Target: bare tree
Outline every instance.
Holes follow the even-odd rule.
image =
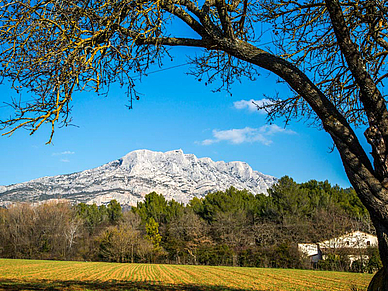
[[[238,259],[238,252],[246,246],[254,244],[255,240],[254,235],[249,225],[246,212],[242,210],[237,210],[239,211],[220,212],[215,215],[215,219],[212,224],[212,231],[215,235],[218,240],[219,241],[228,245],[234,249],[233,260],[233,265],[237,265]]]
[[[83,220],[78,217],[74,214],[73,216],[69,217],[68,222],[67,220],[66,226],[64,230],[64,234],[66,239],[67,244],[66,249],[66,258],[71,257],[74,250],[74,246],[77,242],[77,239],[81,237],[82,233],[82,228]]]
[[[197,254],[198,248],[202,245],[211,243],[211,239],[208,234],[209,230],[208,224],[204,221],[190,208],[185,208],[183,214],[179,216],[175,219],[171,221],[168,227],[168,232],[167,237],[174,240],[179,242],[176,248],[176,254],[177,264],[181,263],[179,255],[180,252],[187,252],[192,259],[192,264],[198,264],[197,258]]]
[[[127,212],[123,221],[122,221],[116,226],[108,227],[97,239],[100,243],[100,255],[107,259],[118,262],[128,262],[135,263],[135,257],[143,261],[147,255],[151,253],[152,249],[152,243],[143,238],[145,231],[141,232],[140,218],[131,212]]]
[[[6,229],[5,228],[6,235],[6,239],[10,247],[8,256],[12,258],[33,258],[36,250],[33,239],[34,239],[34,234],[35,216],[32,208],[27,204],[15,204],[9,209],[5,219]]]
[[[211,81],[218,77],[226,88],[237,78],[247,77],[253,79],[259,67],[274,73],[289,85],[294,95],[286,100],[275,100],[266,107],[270,118],[285,116],[287,121],[294,117],[312,118],[329,133],[340,154],[346,173],[360,198],[369,211],[379,239],[379,248],[384,267],[376,276],[382,276],[383,291],[388,289],[388,114],[382,89],[387,75],[385,61],[387,54],[387,2],[383,0],[360,1],[316,0],[295,1],[289,0],[207,0],[198,2],[190,0],[47,0],[25,1],[1,0],[0,8],[0,75],[12,81],[16,90],[27,88],[37,95],[32,102],[22,103],[14,102],[15,115],[1,122],[9,135],[19,128],[26,127],[33,133],[43,124],[50,123],[53,132],[56,123],[68,124],[72,91],[90,89],[102,92],[113,82],[125,83],[132,98],[137,98],[129,72],[145,73],[152,64],[161,61],[169,46],[187,46],[203,48],[203,55],[192,59],[194,76]],[[274,42],[278,50],[266,51],[254,31],[258,22],[272,22]],[[372,149],[373,163],[368,157],[352,127],[361,124],[366,126],[365,137]],[[183,37],[171,35],[169,29],[174,22],[183,23],[195,33],[197,37]]]
[[[67,253],[69,250],[69,235],[71,232],[71,221],[74,215],[74,213],[69,203],[61,203],[49,202],[33,207],[33,210],[35,214],[34,235],[34,240],[36,245],[40,250],[42,258],[50,258],[63,259],[67,257]],[[76,234],[75,231],[73,234],[73,245]],[[76,231],[76,229],[72,230]]]

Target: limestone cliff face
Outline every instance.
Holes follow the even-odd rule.
[[[246,163],[237,161],[228,163],[221,161],[215,162],[208,158],[198,158],[192,154],[184,154],[181,149],[163,153],[146,150],[136,150],[119,159],[93,169],[71,174],[40,178],[32,181],[6,186],[0,186],[0,203],[5,204],[9,201],[40,201],[55,198],[67,199],[73,202],[83,202],[103,204],[115,199],[124,205],[134,205],[143,199],[145,195],[153,191],[164,195],[167,200],[173,199],[179,202],[186,203],[194,197],[202,197],[207,193],[218,190],[224,190],[232,185],[238,189],[246,189],[254,194],[263,193],[276,182],[276,178],[255,171]]]

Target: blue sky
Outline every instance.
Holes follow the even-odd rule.
[[[119,158],[131,151],[139,149],[162,151],[181,149],[186,153],[191,153],[199,157],[209,157],[216,161],[245,161],[255,170],[278,177],[289,175],[300,183],[311,179],[325,180],[343,187],[351,186],[344,172],[337,150],[330,154],[332,143],[328,134],[315,128],[309,128],[305,123],[293,121],[285,130],[280,119],[273,125],[266,124],[264,115],[253,108],[249,100],[263,100],[265,95],[286,97],[290,94],[287,87],[278,83],[276,77],[264,71],[255,82],[247,81],[232,86],[232,96],[225,92],[213,93],[214,85],[207,86],[186,74],[190,66],[183,66],[148,75],[138,84],[137,89],[143,94],[139,101],[134,101],[134,109],[127,110],[128,100],[125,95],[125,89],[113,85],[107,97],[102,97],[92,92],[75,93],[73,104],[73,123],[77,127],[57,128],[52,145],[44,145],[49,137],[49,128],[42,128],[31,137],[26,130],[19,130],[11,137],[0,137],[0,185],[6,185],[22,182],[41,177],[75,172],[89,169]],[[167,68],[185,63],[183,56],[192,53],[193,49],[180,48],[173,51],[178,56],[173,62],[167,61],[162,68]],[[1,102],[9,101],[11,96],[16,97],[16,93],[10,90],[10,86],[6,84],[0,86]],[[0,107],[0,118],[8,116],[11,112],[7,107]],[[32,96],[23,92],[22,100],[29,100]]]

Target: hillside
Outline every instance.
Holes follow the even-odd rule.
[[[266,193],[267,189],[275,183],[276,178],[255,171],[246,163],[238,161],[232,162],[214,161],[209,158],[198,158],[192,154],[184,154],[182,150],[177,150],[165,152],[155,152],[147,150],[138,150],[129,153],[120,159],[113,161],[96,168],[75,173],[50,177],[45,177],[23,183],[6,186],[0,186],[0,204],[6,204],[12,201],[41,201],[60,198],[69,200],[75,203],[84,202],[88,203],[105,204],[114,198],[122,205],[136,205],[137,201],[142,201],[145,195],[153,191],[163,194],[167,200],[173,199],[179,202],[186,203],[194,197],[202,197],[207,193],[219,190],[224,190],[232,186],[238,189],[246,189],[254,194]]]

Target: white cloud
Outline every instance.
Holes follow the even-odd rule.
[[[69,151],[64,151],[62,152],[52,153],[52,156],[67,155],[71,155],[75,154],[75,152]]]
[[[201,142],[203,143],[200,144],[205,145],[209,145],[214,143],[217,142],[217,141],[209,139],[207,139]]]
[[[295,134],[297,133],[294,131],[283,128],[280,127],[275,124],[270,124],[272,125],[265,125],[259,128],[260,132],[264,133],[266,135],[272,135],[278,133]]]
[[[235,144],[249,143],[258,142],[268,146],[273,142],[270,138],[272,135],[280,133],[287,134],[296,134],[294,131],[285,129],[278,126],[274,124],[270,125],[265,125],[261,127],[257,128],[246,127],[242,129],[218,130],[213,130],[212,132],[214,139],[208,139],[204,140],[200,143],[203,145],[209,145],[220,142],[225,141]]]
[[[255,133],[255,129],[248,127],[246,127],[242,129],[233,129],[221,131],[213,130],[213,135],[216,139],[217,141],[221,141],[226,140],[224,141],[229,141],[235,144],[239,144],[248,141],[254,137]]]
[[[234,102],[233,104],[235,108],[240,110],[242,109],[246,109],[246,108],[251,112],[257,111],[262,114],[263,114],[267,113],[263,109],[259,110],[258,109],[256,105],[263,106],[263,105],[267,105],[272,103],[272,101],[268,99],[264,99],[258,100],[251,99],[249,100],[242,100]]]
[[[60,163],[61,162],[67,163],[71,161],[67,159],[66,159],[60,159]]]

